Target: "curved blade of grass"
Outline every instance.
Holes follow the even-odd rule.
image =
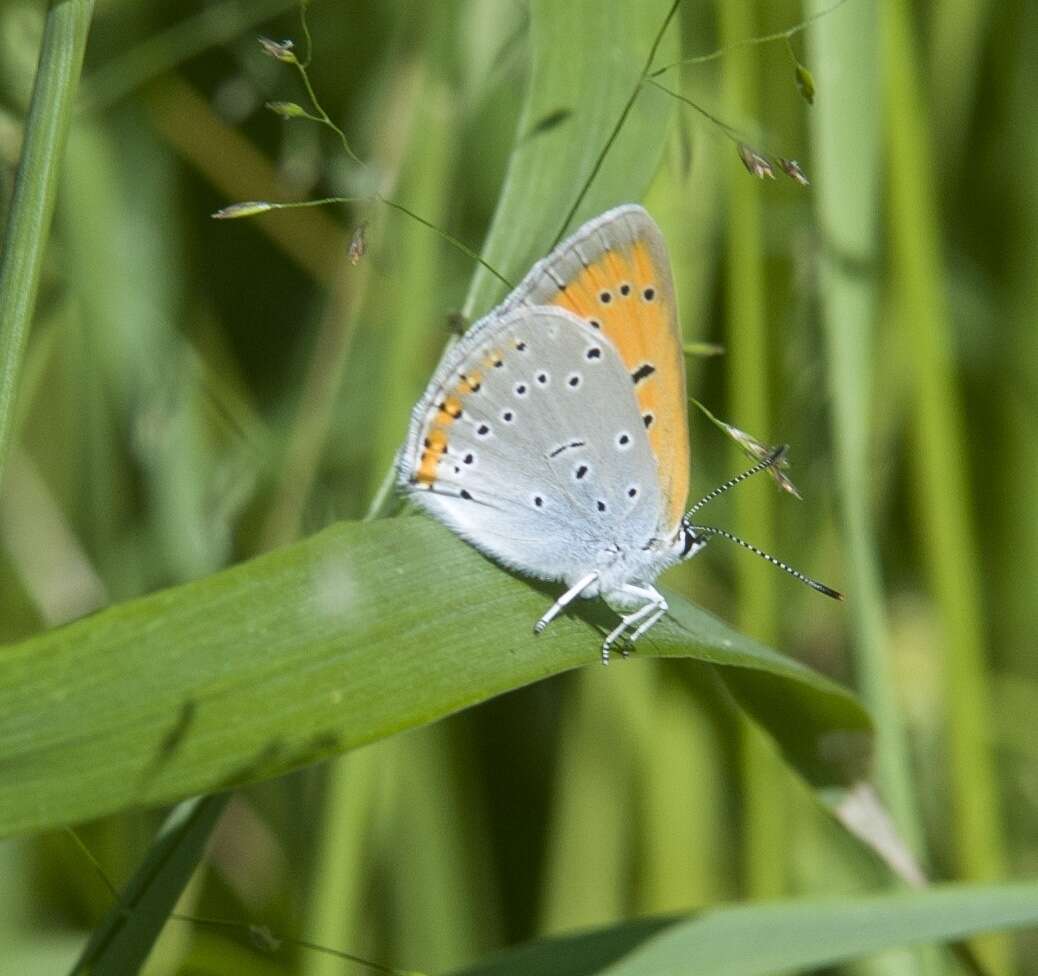
[[[1032,881],[994,886],[949,885],[921,891],[825,900],[808,899],[737,905],[709,910],[679,921],[673,918],[646,919],[522,946],[463,971],[465,976],[509,976],[520,973],[551,971],[559,976],[591,976],[598,973],[620,976],[673,976],[705,972],[722,976],[761,976],[837,964],[900,946],[957,940],[984,931],[1038,925],[1038,883]]]
[[[655,935],[684,921],[681,917],[660,915],[625,921],[608,926],[537,940],[496,953],[474,965],[456,973],[456,976],[527,976],[531,973],[549,973],[553,976],[591,976],[632,952]]]
[[[603,605],[591,602],[535,639],[530,631],[555,589],[537,588],[498,570],[445,529],[423,517],[337,525],[302,542],[212,576],[129,602],[0,650],[0,835],[38,829],[263,779],[432,720],[514,688],[598,660],[601,627],[615,618]],[[851,695],[809,669],[754,642],[675,596],[671,614],[638,649],[638,656],[682,656],[725,667],[722,675],[738,698],[776,738],[790,760],[818,785],[845,783],[857,777],[869,737],[867,717]]]
[[[0,251],[0,478],[1,480],[15,422],[15,403],[19,377],[55,201],[61,166],[94,0],[62,0],[51,5],[47,15],[39,60],[12,201]]]
[[[149,954],[154,942],[204,853],[208,839],[228,800],[229,794],[223,793],[178,806],[163,825],[142,864],[103,923],[94,931],[71,973],[87,973],[96,976],[137,972]]]
[[[645,0],[641,3],[535,0],[531,4],[531,78],[506,179],[482,253],[488,263],[514,282],[551,246],[562,220],[575,203],[628,100],[640,84],[641,71],[672,6],[672,0]],[[615,204],[640,199],[657,168],[663,148],[661,133],[671,110],[671,100],[655,89],[641,91],[584,199],[571,221],[572,227]],[[464,308],[466,317],[482,314],[503,295],[503,285],[481,266],[474,275]],[[660,43],[658,58],[662,64],[675,56],[677,36],[673,26]],[[579,38],[579,43],[569,45],[568,38]]]

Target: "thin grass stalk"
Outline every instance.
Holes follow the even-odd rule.
[[[120,433],[115,414],[107,397],[106,378],[96,367],[100,337],[89,334],[93,322],[82,304],[64,341],[58,346],[62,361],[61,387],[72,395],[61,397],[59,403],[64,421],[61,428],[69,460],[68,469],[74,484],[62,486],[69,494],[74,522],[83,539],[85,549],[97,568],[112,600],[126,599],[142,592],[142,581],[133,568],[129,548],[120,547],[121,527],[129,523],[129,495],[123,489],[130,479],[126,455],[119,450]]]
[[[98,976],[110,976],[137,971],[144,963],[175,905],[203,857],[207,840],[227,805],[229,795],[223,792],[179,803],[167,817],[142,860],[101,923],[94,930],[72,972],[73,976],[89,973]]]
[[[812,111],[816,210],[824,249],[820,255],[820,287],[832,410],[832,439],[847,564],[848,612],[853,634],[856,676],[876,724],[876,782],[900,832],[917,856],[923,855],[923,828],[912,788],[909,751],[898,703],[887,633],[882,580],[874,539],[876,534],[870,503],[869,421],[872,414],[873,325],[877,311],[876,279],[853,268],[847,257],[864,266],[876,261],[878,200],[879,116],[873,110],[880,81],[876,64],[877,29],[875,8],[861,6],[815,22],[809,33],[812,64],[825,95]],[[812,8],[824,9],[823,0],[812,0]],[[852,116],[846,108],[858,106]]]
[[[446,720],[388,743],[392,756],[387,769],[391,787],[377,842],[380,863],[385,872],[389,905],[389,938],[394,964],[432,972],[445,972],[475,961],[489,946],[500,944],[500,916],[493,886],[490,853],[480,791],[474,788],[475,743],[462,741],[457,733],[465,727]]]
[[[1038,84],[1037,9],[1032,6],[1021,33],[1030,40],[1023,61],[1026,66],[1016,85],[1007,115],[1012,120],[1007,151],[1021,163],[1013,172],[1022,219],[1021,230],[1012,250],[1006,321],[1009,329],[997,328],[1001,363],[1007,355],[1015,357],[1009,381],[1003,385],[994,424],[999,432],[991,457],[1012,459],[1012,463],[998,465],[990,472],[983,500],[998,500],[991,514],[993,524],[988,551],[999,554],[986,590],[999,600],[991,615],[997,623],[997,637],[1003,646],[1002,667],[1017,679],[1032,671],[1034,635],[1038,632],[1038,613],[1034,598],[1038,569],[1038,520],[1034,516],[1034,481],[1030,474],[1038,469],[1038,423],[1038,331],[1035,327],[1035,311],[1038,307],[1038,191],[1032,176],[1038,169],[1038,128],[1031,124],[1032,94]],[[1026,834],[1019,838],[1017,851],[1034,853],[1034,842]],[[1018,735],[1031,735],[1034,723],[1025,719],[1018,729]],[[1038,706],[1038,686],[1033,686],[1032,715]],[[1003,712],[1001,706],[995,708],[996,721],[1002,722]]]
[[[375,744],[336,759],[325,767],[325,792],[320,814],[320,823],[314,838],[314,868],[307,898],[305,938],[317,944],[346,948],[359,953],[371,952],[370,936],[365,941],[363,899],[371,865],[369,853],[380,759],[386,756],[387,744]],[[320,953],[304,953],[300,960],[301,972],[306,976],[340,976],[342,963],[336,956]]]
[[[553,786],[539,931],[549,933],[615,921],[630,911],[628,894],[635,865],[633,813],[641,774],[637,757],[637,736],[627,731],[643,723],[645,714],[651,710],[655,676],[650,665],[617,660],[607,668],[587,668],[576,676],[564,701],[560,752]]]
[[[919,539],[943,633],[946,668],[947,741],[954,824],[954,858],[961,878],[980,881],[1003,877],[1005,868],[1001,815],[990,735],[990,705],[978,555],[973,524],[962,406],[956,378],[949,317],[942,292],[942,262],[939,221],[934,192],[936,168],[920,96],[921,75],[908,10],[898,3],[884,5],[882,55],[886,78],[885,105],[889,154],[891,237],[895,313],[908,341],[914,391],[914,500],[918,507]],[[978,940],[986,964],[996,973],[1009,972],[1009,945],[1002,937]]]
[[[857,681],[875,722],[875,783],[900,833],[917,858],[925,858],[924,828],[913,787],[909,747],[898,700],[870,498],[874,497],[870,476],[870,428],[874,371],[873,330],[877,311],[876,278],[853,268],[872,266],[877,259],[880,118],[876,107],[879,91],[877,10],[861,4],[815,22],[807,33],[811,60],[822,95],[811,113],[816,212],[823,249],[820,254],[819,285],[827,354],[828,383],[832,404],[832,437],[843,539],[847,562],[848,611]],[[936,971],[936,956],[919,952],[892,955],[862,967],[870,972],[912,973]],[[810,11],[823,10],[824,0],[812,0]]]
[[[725,258],[725,310],[729,412],[738,426],[768,438],[772,427],[769,403],[768,340],[761,185],[736,165],[734,158],[728,169],[729,226]],[[743,729],[744,848],[742,868],[746,894],[754,898],[775,897],[786,889],[784,791],[782,770],[760,732],[745,722]],[[777,605],[777,578],[765,562],[735,556],[740,629],[769,644],[776,635]],[[771,485],[760,482],[742,487],[733,500],[737,530],[768,551],[774,550],[774,494]],[[727,118],[754,116],[758,106],[755,51],[738,50],[725,61],[722,76],[722,100]],[[754,18],[751,6],[734,0],[722,0],[720,7],[721,44],[728,45],[753,34]]]
[[[933,95],[928,104],[934,123],[934,138],[940,157],[957,165],[964,151],[969,152],[965,137],[970,130],[969,119],[981,78],[981,66],[992,4],[989,0],[939,0],[930,11],[930,39],[927,77],[929,90]]]
[[[683,911],[732,899],[738,894],[732,880],[729,834],[729,736],[735,727],[735,710],[725,699],[717,678],[704,669],[691,669],[690,681],[680,681],[679,666],[662,666],[656,669],[651,705],[633,728],[638,733],[637,788],[635,794],[640,800],[635,913],[642,915]]]
[[[24,132],[24,140],[0,256],[0,484],[2,479],[16,418],[15,405],[28,333],[34,310],[43,259],[54,209],[62,160],[92,14],[94,0],[54,0],[48,8],[32,97]]]

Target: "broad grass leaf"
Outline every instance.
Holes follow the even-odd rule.
[[[514,688],[584,665],[598,665],[601,630],[614,616],[599,602],[581,603],[580,615],[559,619],[539,638],[531,628],[555,591],[502,572],[439,524],[414,515],[374,523],[340,523],[302,542],[193,582],[122,604],[0,650],[0,834],[36,830],[261,780],[447,715]],[[834,785],[855,779],[858,769],[834,743],[867,739],[868,720],[852,695],[796,662],[758,644],[675,596],[671,619],[660,625],[635,655],[686,657],[720,667],[731,688],[778,740],[788,755],[815,783]],[[612,664],[617,681],[634,662]]]

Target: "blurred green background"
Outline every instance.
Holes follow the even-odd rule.
[[[1038,411],[1038,125],[1038,7],[1027,0],[815,3],[684,0],[657,67],[727,48],[725,55],[670,70],[656,78],[772,156],[796,157],[813,182],[756,180],[743,169],[730,134],[692,107],[647,88],[639,99],[662,133],[630,187],[662,226],[671,249],[686,341],[721,345],[724,356],[688,358],[689,394],[768,443],[789,443],[800,504],[759,478],[726,500],[713,519],[849,593],[847,605],[830,604],[743,553],[715,546],[666,581],[749,634],[857,690],[877,721],[877,787],[932,879],[992,880],[1038,874],[1038,661],[1036,654]],[[470,289],[474,261],[406,214],[377,204],[289,211],[218,223],[208,215],[229,202],[386,194],[478,251],[487,236],[514,150],[539,133],[518,131],[539,5],[516,0],[319,0],[310,7],[315,91],[366,166],[356,166],[326,128],[266,111],[267,100],[306,101],[298,75],[262,52],[255,35],[303,40],[293,0],[150,3],[98,0],[33,325],[21,374],[17,432],[0,491],[0,642],[12,642],[119,601],[196,578],[368,511],[459,311],[471,320],[501,294]],[[400,967],[440,973],[537,935],[730,901],[881,890],[892,882],[717,689],[687,680],[682,662],[633,661],[566,674],[319,765],[236,792],[177,910],[211,919],[233,919]],[[0,973],[65,972],[112,903],[109,891],[66,831],[0,843]],[[170,921],[148,963],[148,973],[338,973],[364,969],[296,946],[271,954],[221,926]],[[0,193],[10,201],[46,4],[12,0],[0,7]],[[121,887],[149,848],[163,810],[111,815],[77,830],[108,878]],[[746,465],[722,435],[693,409],[693,495],[698,496]],[[979,942],[990,973],[1038,973],[1038,935]],[[948,953],[893,953],[845,971],[891,973],[964,972]],[[547,124],[560,139],[589,94],[577,89]],[[581,35],[553,39],[576,63],[609,55],[582,46]],[[352,234],[365,221],[367,252],[356,266],[345,259]],[[794,83],[797,59],[814,75],[813,106]],[[559,196],[574,201],[584,178],[562,168]],[[526,243],[535,258],[551,240]]]

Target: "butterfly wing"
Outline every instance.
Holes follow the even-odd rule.
[[[589,222],[536,265],[501,306],[500,313],[522,306],[558,305],[600,330],[616,348],[634,386],[639,413],[647,430],[663,500],[659,534],[669,537],[677,531],[687,499],[690,473],[690,458],[684,360],[672,277],[665,243],[657,225],[641,206],[627,205],[616,208]]]
[[[639,549],[658,530],[662,503],[651,447],[635,397],[626,395],[631,383],[628,368],[607,338],[564,309],[519,306],[510,312],[492,314],[460,340],[446,357],[414,411],[408,439],[398,458],[398,481],[416,502],[482,551],[511,567],[544,579],[574,580],[622,550]]]

